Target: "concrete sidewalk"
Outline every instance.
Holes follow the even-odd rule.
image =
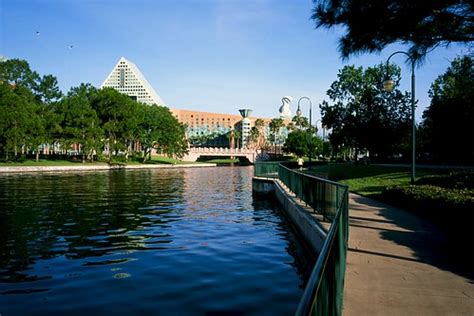
[[[458,269],[448,254],[449,246],[442,232],[432,225],[410,213],[354,194],[350,194],[350,232],[344,295],[344,315],[474,315],[474,280]],[[464,251],[466,256],[473,256],[474,249],[461,249],[459,251]]]

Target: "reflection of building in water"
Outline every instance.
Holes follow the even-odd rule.
[[[245,147],[249,142],[252,127],[255,127],[255,122],[258,118],[249,116],[251,110],[246,110],[239,115],[235,114],[225,114],[197,111],[177,109],[170,109],[179,122],[186,126],[186,134],[189,141],[192,146],[232,147]],[[101,87],[111,87],[137,101],[149,104],[165,105],[165,104],[149,83],[135,64],[122,56],[118,62],[104,82]],[[284,104],[284,111],[280,108],[280,113],[287,123],[289,122],[291,113],[289,107],[291,101],[291,97],[285,97],[283,102]],[[270,132],[268,125],[272,119],[269,118],[261,118],[265,125],[263,132],[265,139],[268,139]],[[283,144],[288,133],[287,128],[282,128],[277,138],[279,144]]]

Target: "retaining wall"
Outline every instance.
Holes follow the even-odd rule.
[[[327,235],[327,231],[319,221],[309,210],[302,207],[294,197],[292,197],[290,192],[283,187],[279,180],[273,179],[254,177],[252,181],[253,191],[260,194],[274,194],[285,212],[301,235],[316,254],[320,252],[324,243],[325,239]]]

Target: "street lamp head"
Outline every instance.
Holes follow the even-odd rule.
[[[301,116],[302,112],[298,103],[298,107],[296,112],[296,116],[299,117]]]
[[[383,90],[387,92],[392,92],[394,88],[395,84],[394,80],[389,78],[385,80],[384,79],[383,86]]]

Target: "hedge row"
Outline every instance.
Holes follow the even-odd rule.
[[[411,210],[421,215],[432,219],[439,223],[449,224],[450,225],[454,222],[461,222],[474,229],[474,189],[468,188],[461,189],[422,184],[414,185],[396,186],[387,188],[383,194],[384,200],[399,207]]]
[[[445,188],[454,189],[474,189],[474,173],[465,172],[463,173],[459,173],[440,175],[436,175],[426,176],[420,179],[415,182],[419,185],[430,185],[437,186]]]

